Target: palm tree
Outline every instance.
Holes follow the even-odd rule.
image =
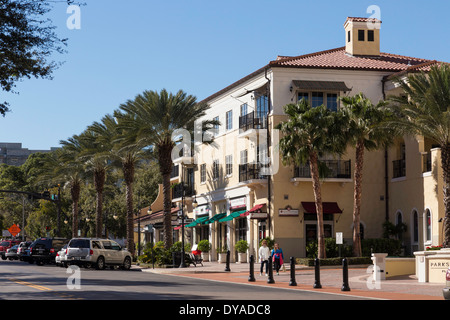
[[[120,125],[131,137],[130,143],[134,142],[142,148],[150,147],[158,159],[159,169],[163,179],[164,227],[164,244],[166,249],[172,246],[171,205],[171,199],[170,176],[173,164],[172,159],[172,151],[175,145],[175,141],[172,137],[176,130],[183,129],[193,132],[195,121],[204,116],[209,108],[207,104],[199,104],[194,96],[188,95],[184,92],[180,90],[175,94],[169,93],[164,89],[159,92],[153,91],[145,91],[141,94],[137,95],[134,100],[130,100],[120,106],[120,112],[115,113]],[[212,127],[215,121],[206,121],[202,124],[206,127]]]
[[[387,103],[382,101],[375,105],[361,93],[354,96],[342,97],[343,106],[339,110],[347,116],[348,121],[347,136],[349,144],[355,148],[354,185],[353,222],[353,256],[358,257],[362,256],[360,230],[360,218],[364,154],[365,150],[369,151],[377,149],[388,144],[392,139],[393,135],[391,131],[387,130],[381,126],[387,119],[388,113],[386,109]]]
[[[342,114],[330,111],[325,106],[311,107],[307,101],[303,99],[296,104],[289,104],[284,107],[284,111],[288,116],[287,121],[281,122],[276,128],[280,130],[283,136],[280,140],[279,147],[283,163],[299,165],[309,163],[314,193],[317,217],[318,241],[318,259],[326,258],[324,237],[323,214],[323,210],[319,169],[319,158],[326,153],[343,153],[345,142],[341,141],[343,121]]]
[[[135,136],[119,128],[118,118],[121,118],[118,111],[116,111],[117,118],[109,114],[103,117],[101,122],[95,122],[87,128],[96,136],[96,141],[105,148],[104,153],[111,163],[116,166],[120,167],[123,173],[126,189],[127,227],[127,248],[133,255],[135,254],[134,233],[134,216],[133,193],[133,186],[135,173],[135,169],[139,161],[149,154],[149,153],[135,144]]]
[[[106,173],[108,168],[108,158],[106,157],[107,151],[111,149],[112,145],[110,141],[104,141],[106,140],[99,141],[94,131],[87,129],[83,133],[74,136],[66,141],[61,141],[61,144],[68,149],[78,153],[79,160],[86,168],[87,172],[92,172],[94,185],[96,192],[96,237],[100,238],[102,237],[103,223],[103,194],[106,177]]]
[[[72,237],[78,237],[78,206],[80,198],[81,187],[84,180],[85,170],[78,158],[78,153],[65,147],[57,149],[49,154],[48,160],[45,164],[46,169],[44,174],[40,177],[40,181],[51,181],[48,179],[61,184],[65,187],[69,187],[72,201]]]
[[[445,216],[444,221],[444,238],[443,247],[450,248],[450,68],[449,64],[433,65],[428,73],[422,72],[415,74],[408,75],[405,79],[396,79],[395,81],[403,90],[405,95],[390,98],[394,103],[391,107],[397,117],[391,121],[391,126],[400,130],[403,134],[416,135],[420,135],[432,140],[440,146],[441,150],[441,162],[443,173],[443,196]]]

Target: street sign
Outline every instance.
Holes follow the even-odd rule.
[[[343,233],[341,232],[336,232],[336,244],[343,244]]]
[[[13,224],[8,230],[11,234],[11,235],[15,237],[19,232],[20,234],[21,229],[15,224]]]

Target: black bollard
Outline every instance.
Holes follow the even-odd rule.
[[[271,258],[269,258],[268,265],[268,278],[267,283],[271,284],[275,283],[273,276],[273,263]]]
[[[343,265],[343,285],[341,289],[341,291],[350,291],[350,289],[348,279],[348,263],[346,258],[345,257],[342,261]]]
[[[226,259],[226,266],[224,271],[228,271],[227,272],[231,271],[230,266],[230,252],[228,249]]]
[[[254,275],[254,257],[252,254],[250,257],[250,272],[248,280],[250,282],[254,282],[256,281]]]
[[[322,288],[320,281],[320,261],[317,257],[314,262],[315,268],[315,282],[313,288],[319,289]]]
[[[294,257],[290,257],[290,279],[289,286],[297,286],[297,283],[295,279],[295,259]]]

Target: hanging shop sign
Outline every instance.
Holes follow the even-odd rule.
[[[246,206],[246,197],[241,197],[239,198],[231,199],[229,200],[230,210],[234,210],[244,208],[245,210]]]

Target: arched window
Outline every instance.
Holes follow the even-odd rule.
[[[413,242],[416,243],[419,241],[419,227],[418,214],[416,210],[414,210],[413,213],[413,218],[412,216],[413,222],[412,220],[413,228]]]
[[[428,241],[431,241],[431,213],[429,209],[426,209],[425,214],[425,225],[426,231],[425,229],[426,239],[424,240]]]

